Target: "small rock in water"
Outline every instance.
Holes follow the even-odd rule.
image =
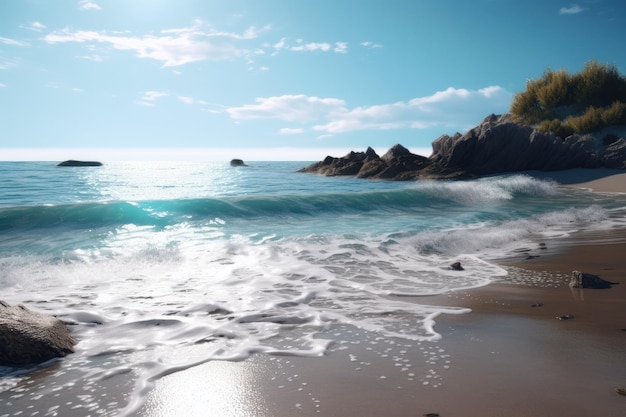
[[[544,305],[541,303],[534,303],[536,304],[532,304],[531,307],[541,307]]]
[[[422,417],[438,417],[440,416],[439,413],[427,413],[422,415],[424,416]]]
[[[569,320],[575,318],[573,317],[575,316],[567,314],[569,315],[558,316],[557,319],[560,320]]]
[[[614,390],[620,395],[626,396],[626,389],[619,387]]]
[[[464,270],[460,262],[456,262],[452,264],[451,263],[450,268],[453,270],[460,271]]]

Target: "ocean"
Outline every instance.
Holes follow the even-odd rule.
[[[0,299],[59,317],[68,322],[78,342],[76,352],[33,373],[0,367],[0,415],[137,415],[157,382],[167,375],[213,361],[241,361],[253,355],[320,357],[350,346],[347,342],[357,330],[363,339],[402,341],[407,346],[439,341],[436,320],[449,314],[472,314],[465,306],[434,306],[429,297],[510,280],[512,275],[497,260],[542,255],[576,232],[588,231],[601,235],[603,231],[625,227],[626,195],[594,193],[517,173],[468,181],[428,181],[406,182],[372,181],[346,177],[325,177],[297,172],[307,162],[249,162],[249,167],[232,167],[226,162],[109,162],[100,167],[57,167],[51,162],[0,162]],[[114,401],[101,394],[108,384],[124,384],[124,396]],[[463,271],[449,268],[460,261]]]

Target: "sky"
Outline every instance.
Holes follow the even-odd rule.
[[[0,160],[113,159],[170,159],[321,160],[327,155],[341,156],[350,150],[364,151],[369,145],[381,154],[398,142],[418,154],[430,155],[432,142],[441,135],[468,131],[491,113],[507,113],[515,93],[523,91],[527,80],[539,77],[547,69],[579,72],[589,60],[615,65],[622,74],[626,71],[626,1],[620,0],[357,0],[0,0]]]

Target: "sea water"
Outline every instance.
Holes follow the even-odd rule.
[[[296,172],[305,162],[253,162],[247,167],[231,167],[228,163],[196,162],[110,162],[101,167],[57,167],[51,162],[0,162],[0,299],[58,316],[68,323],[78,342],[75,353],[54,363],[55,369],[40,380],[10,368],[0,368],[0,414],[49,415],[88,415],[134,415],[156,382],[164,376],[214,360],[242,360],[253,354],[321,357],[350,333],[333,330],[352,328],[383,339],[425,342],[440,339],[435,320],[440,315],[469,313],[468,308],[432,305],[429,296],[479,287],[506,278],[507,272],[494,262],[506,257],[538,254],[575,231],[624,227],[626,197],[558,187],[556,183],[518,174],[463,181],[375,181],[344,177],[326,177]],[[96,388],[119,375],[126,375],[127,395],[122,402],[109,402],[93,394]],[[61,395],[74,399],[67,404],[40,411],[35,400]],[[460,261],[463,271],[448,267]]]

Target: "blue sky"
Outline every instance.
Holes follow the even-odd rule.
[[[381,153],[398,142],[418,153],[429,154],[432,141],[441,135],[467,131],[490,113],[507,113],[514,93],[524,90],[526,79],[539,77],[548,68],[577,72],[591,59],[616,65],[622,73],[626,72],[626,2],[619,0],[582,0],[575,2],[551,0],[357,0],[1,0],[0,5],[0,160],[92,158],[99,159],[227,159],[239,157],[251,160],[316,160],[371,146]]]

